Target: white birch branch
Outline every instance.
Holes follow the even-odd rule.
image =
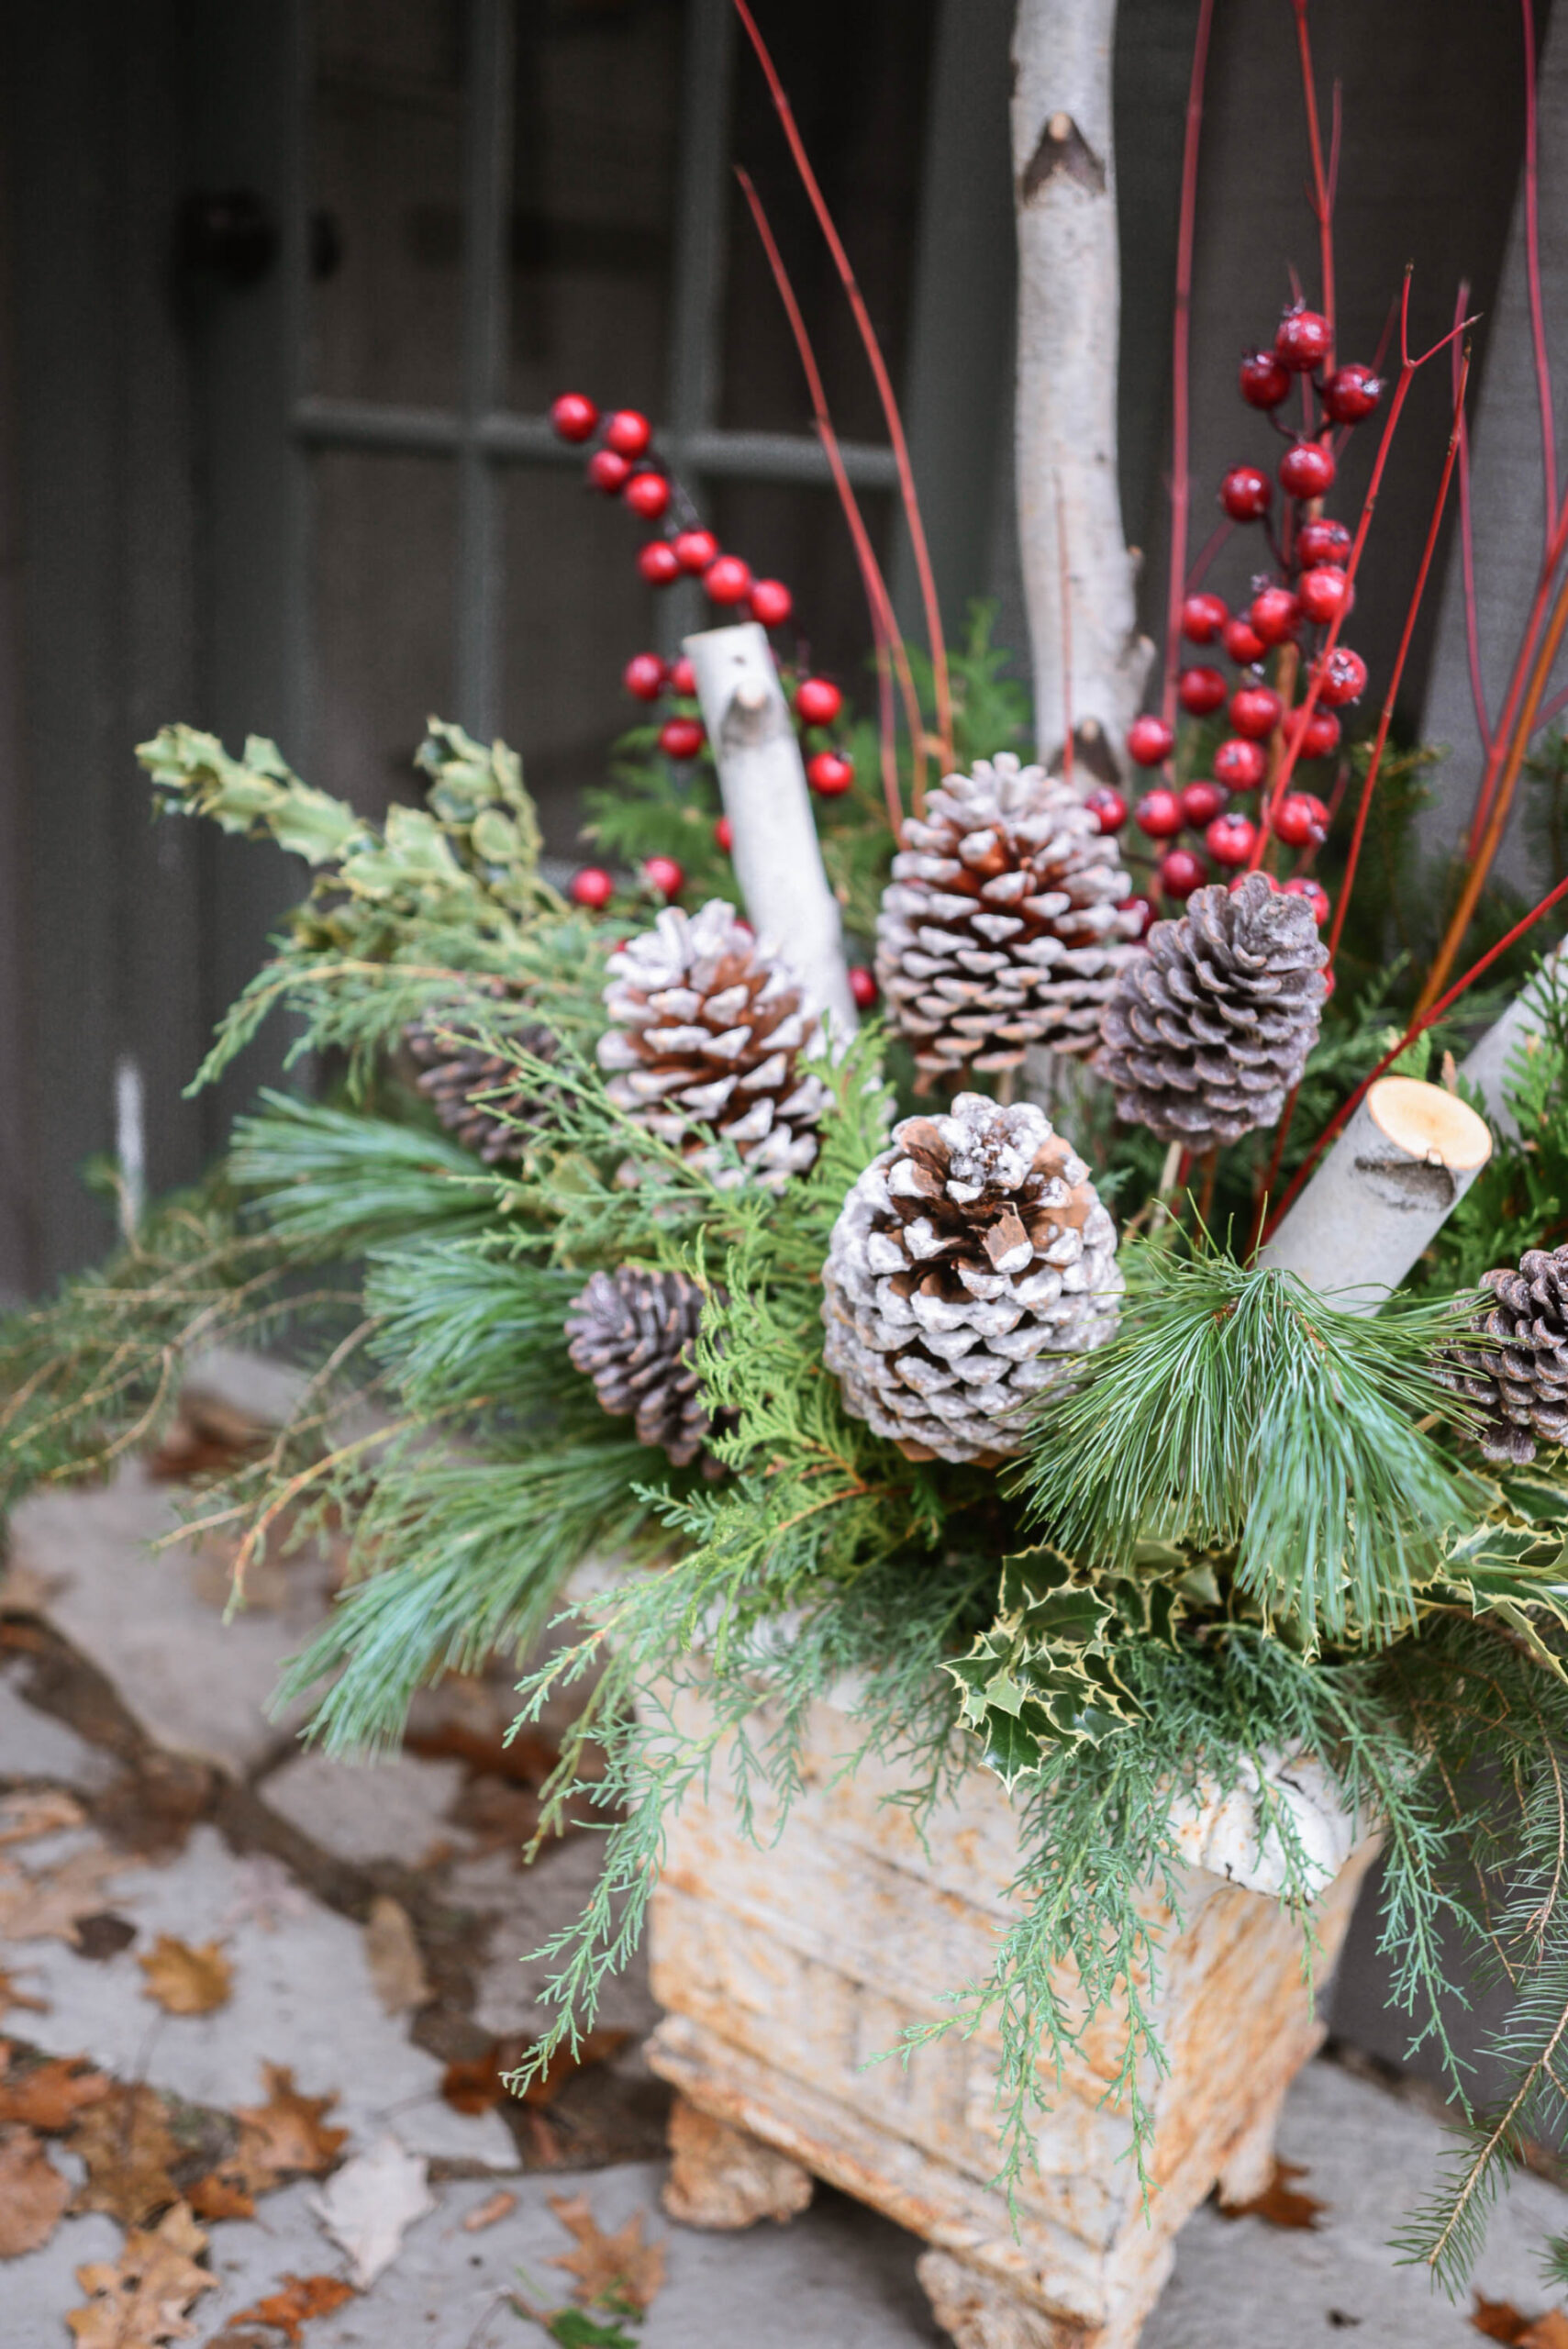
[[[1116,0],[1019,0],[1015,34],[1011,127],[1019,265],[1016,443],[1019,540],[1029,616],[1039,754],[1053,766],[1066,733],[1062,576],[1065,553],[1072,649],[1071,707],[1074,730],[1089,719],[1101,729],[1119,766],[1126,729],[1137,713],[1152,647],[1136,629],[1134,559],[1126,546],[1119,501],[1116,428],[1120,286],[1111,96]]]
[[[684,640],[733,836],[731,853],[747,913],[760,938],[782,949],[808,991],[813,1009],[829,1014],[834,1031],[843,1039],[859,1026],[841,942],[839,907],[824,873],[798,741],[762,627],[751,621],[693,635]]]
[[[1372,1086],[1348,1124],[1257,1260],[1262,1264],[1292,1271],[1344,1310],[1373,1315],[1412,1266],[1491,1155],[1492,1136],[1484,1120],[1458,1097],[1440,1086],[1404,1077],[1385,1076]]]
[[[1481,1093],[1492,1127],[1511,1140],[1518,1137],[1518,1122],[1508,1106],[1505,1090],[1511,1065],[1532,1035],[1541,1034],[1545,1024],[1540,1007],[1542,972],[1538,974],[1492,1027],[1480,1039],[1460,1067],[1460,1074]],[[1560,946],[1550,959],[1553,964],[1563,951]]]

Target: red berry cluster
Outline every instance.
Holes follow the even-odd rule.
[[[1218,648],[1241,674],[1235,681],[1207,661],[1182,669],[1176,697],[1187,715],[1205,718],[1224,708],[1231,731],[1214,754],[1212,778],[1151,789],[1134,808],[1134,819],[1151,842],[1167,842],[1154,875],[1163,896],[1183,900],[1220,870],[1247,866],[1258,847],[1256,820],[1229,805],[1232,796],[1258,790],[1270,768],[1265,744],[1281,730],[1300,761],[1328,758],[1340,742],[1340,707],[1357,698],[1367,682],[1365,662],[1347,647],[1312,651],[1310,639],[1349,612],[1355,597],[1346,569],[1352,543],[1349,529],[1317,510],[1336,479],[1333,429],[1355,425],[1373,411],[1384,386],[1369,367],[1352,363],[1324,373],[1333,340],[1328,318],[1297,302],[1283,316],[1271,349],[1246,353],[1239,373],[1242,401],[1264,413],[1290,442],[1276,470],[1285,501],[1280,529],[1272,523],[1273,483],[1259,466],[1239,463],[1220,482],[1219,503],[1232,521],[1262,523],[1276,570],[1254,577],[1250,603],[1233,614],[1220,596],[1206,591],[1189,595],[1181,607],[1181,633],[1192,645]],[[1307,793],[1291,793],[1274,812],[1273,833],[1285,845],[1306,850],[1323,840],[1329,817],[1322,802]],[[1136,765],[1163,767],[1174,749],[1174,729],[1161,718],[1145,714],[1129,728],[1126,749]],[[1297,381],[1307,388],[1310,429],[1290,433],[1275,414]],[[1317,679],[1319,690],[1311,717],[1297,716],[1296,687]],[[1286,886],[1322,900],[1319,885],[1305,877]],[[1184,829],[1200,837],[1203,850],[1173,844]]]

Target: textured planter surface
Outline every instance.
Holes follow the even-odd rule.
[[[1062,2079],[1038,2130],[1039,2173],[1020,2181],[1017,2235],[1002,2196],[987,2187],[999,2161],[992,2099],[996,2040],[987,2033],[942,2040],[912,2059],[871,2065],[907,2027],[948,2013],[940,1995],[987,1972],[1018,1849],[1014,1816],[998,1783],[978,1771],[930,1827],[925,1850],[905,1813],[886,1801],[897,1775],[874,1765],[833,1783],[855,1732],[841,1712],[817,1706],[806,1740],[804,1791],[779,1842],[751,1842],[738,1826],[722,1765],[716,1767],[706,1801],[694,1790],[675,1821],[651,1920],[652,1991],[668,2013],[650,2043],[650,2061],[698,2110],[734,2124],[918,2233],[942,2255],[928,2270],[940,2314],[971,2277],[980,2310],[957,2337],[1040,2349],[1128,2349],[1170,2271],[1173,2234],[1217,2182],[1240,2199],[1267,2183],[1277,2109],[1292,2078],[1324,2036],[1301,1971],[1301,1931],[1273,1899],[1195,1867],[1185,1872],[1181,1929],[1151,1895],[1148,1913],[1167,1928],[1155,2005],[1170,2072],[1144,2085],[1156,2116],[1151,2205],[1144,2215],[1124,2111],[1102,2099],[1118,2065],[1116,2019],[1104,2017]],[[1327,1982],[1374,1843],[1359,1845],[1318,1904],[1318,1982]]]

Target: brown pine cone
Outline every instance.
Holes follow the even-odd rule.
[[[571,1306],[565,1325],[572,1362],[594,1382],[600,1404],[610,1415],[633,1415],[639,1442],[663,1449],[673,1465],[686,1466],[701,1453],[718,1422],[705,1403],[692,1359],[705,1297],[696,1284],[680,1274],[653,1275],[623,1266],[613,1274],[597,1270]],[[717,1473],[717,1463],[704,1462],[708,1473]]]
[[[1097,1043],[1100,1014],[1119,970],[1135,955],[1140,916],[1118,907],[1132,892],[1116,848],[1071,785],[1006,752],[975,764],[973,774],[949,774],[928,800],[923,819],[906,819],[879,916],[876,974],[894,1018],[916,1046],[917,1065],[927,1078],[1017,1067],[1031,1044],[1085,1054]]]
[[[1030,1398],[1062,1375],[1062,1358],[1103,1343],[1114,1330],[1123,1279],[1115,1260],[1116,1232],[1082,1162],[1033,1105],[1003,1108],[978,1094],[961,1094],[945,1117],[906,1119],[856,1183],[835,1226],[824,1275],[825,1361],[840,1379],[846,1407],[911,1457],[990,1463],[1019,1450]]]
[[[1096,1069],[1116,1087],[1119,1117],[1149,1127],[1161,1139],[1202,1152],[1276,1120],[1318,1034],[1328,956],[1307,898],[1281,893],[1262,874],[1252,874],[1233,891],[1219,884],[1195,892],[1183,917],[1155,923],[1146,950],[1121,972],[1104,1014]]]
[[[610,958],[604,1000],[614,1023],[596,1047],[600,1066],[611,1072],[607,1097],[728,1188],[749,1177],[774,1188],[814,1163],[828,1087],[804,1063],[818,1035],[800,983],[783,959],[760,947],[728,905],[714,899],[691,918],[675,907],[662,910],[653,930],[634,938]],[[733,1145],[744,1166],[731,1164],[718,1142]]]
[[[489,1164],[522,1156],[528,1132],[548,1125],[553,1110],[549,1097],[522,1080],[513,1062],[473,1042],[461,1041],[462,1029],[442,1020],[439,1009],[404,1030],[404,1042],[419,1069],[415,1085],[433,1104],[441,1124]],[[531,1021],[514,1026],[505,1013],[497,1013],[497,1023],[518,1047],[539,1060],[553,1059],[557,1046],[550,1030]],[[503,1003],[507,992],[499,983],[490,991]]]
[[[1534,1459],[1538,1442],[1568,1443],[1568,1245],[1551,1251],[1526,1251],[1517,1270],[1502,1267],[1485,1274],[1484,1284],[1494,1290],[1494,1304],[1476,1316],[1472,1327],[1498,1342],[1496,1348],[1458,1350],[1456,1359],[1461,1367],[1451,1383],[1482,1408],[1486,1422],[1479,1436],[1484,1453],[1492,1460],[1526,1465]]]

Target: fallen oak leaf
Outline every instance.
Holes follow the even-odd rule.
[[[69,2181],[55,2168],[41,2140],[28,2127],[0,2127],[0,2259],[17,2258],[41,2247],[50,2239],[72,2193]]]
[[[75,1920],[96,1906],[105,1879],[122,1871],[125,1863],[113,1854],[88,1849],[73,1854],[54,1871],[34,1876],[0,1863],[0,1938],[17,1942],[48,1938],[72,1941]]]
[[[254,2217],[255,2211],[255,2194],[259,2189],[250,2185],[242,2173],[228,2165],[223,2165],[201,2176],[189,2188],[186,2199],[196,2218],[207,2221]]]
[[[228,2320],[226,2333],[247,2324],[262,2324],[283,2332],[291,2346],[301,2343],[303,2324],[313,2318],[329,2313],[355,2297],[354,2288],[344,2279],[323,2274],[304,2277],[284,2272],[281,2288]]]
[[[106,2074],[91,2068],[88,2056],[46,2059],[28,2068],[18,2068],[13,2061],[14,2050],[5,2042],[0,2043],[0,2123],[17,2123],[45,2132],[61,2132],[71,2126],[80,2111],[107,2097],[114,2084]]]
[[[363,1932],[367,1967],[380,2005],[388,2015],[410,2012],[429,2002],[432,1995],[414,1927],[405,1908],[388,1895],[374,1898]]]
[[[428,2188],[428,2161],[411,2154],[388,2132],[341,2168],[309,2205],[328,2233],[349,2256],[356,2286],[366,2290],[398,2254],[406,2231],[437,2206]]]
[[[1476,2292],[1474,2308],[1470,2318],[1471,2326],[1485,2336],[1509,2344],[1518,2343],[1529,2321],[1516,2307],[1506,2301],[1489,2301]]]
[[[146,1978],[141,1992],[170,2014],[194,2016],[211,2012],[228,2003],[232,1992],[233,1968],[216,1941],[195,1947],[173,1936],[160,1933],[151,1954],[140,1955],[137,1961]]]
[[[63,1789],[46,1788],[34,1791],[18,1791],[0,1799],[0,1846],[9,1845],[82,1825],[86,1816],[77,1798]]]
[[[216,2288],[218,2279],[195,2264],[195,2256],[206,2247],[206,2238],[185,2205],[177,2202],[154,2230],[133,2229],[117,2261],[87,2264],[76,2269],[77,2282],[91,2296],[86,2306],[69,2312],[65,2320],[81,2349],[161,2349],[161,2344],[193,2337],[195,2328],[185,2321],[188,2310],[201,2292]]]
[[[337,2100],[336,2091],[316,2099],[296,2092],[292,2067],[264,2064],[261,2071],[268,2094],[265,2105],[235,2109],[235,2117],[242,2126],[237,2158],[245,2166],[272,2174],[294,2172],[316,2176],[324,2175],[332,2165],[350,2133],[347,2129],[325,2126],[322,2117]]]
[[[74,2212],[102,2210],[131,2228],[179,2199],[171,2173],[180,2151],[168,2124],[168,2110],[161,2098],[145,2084],[116,2085],[76,2119],[67,2146],[84,2162],[88,2174],[72,2201]]]
[[[573,2294],[583,2305],[604,2307],[617,2315],[641,2317],[662,2288],[665,2278],[666,2254],[662,2241],[648,2243],[642,2240],[643,2213],[638,2210],[613,2234],[606,2234],[595,2220],[585,2195],[550,2198],[550,2206],[560,2222],[576,2238],[576,2250],[554,2256],[550,2263],[577,2277]]]
[[[504,2103],[510,2092],[510,2080],[528,2055],[532,2043],[515,2038],[495,2040],[481,2057],[449,2064],[442,2079],[441,2095],[456,2110],[476,2115]],[[582,2033],[575,2049],[561,2048],[545,2076],[531,2079],[519,2100],[537,2110],[548,2109],[581,2071],[610,2060],[633,2036],[628,2030],[599,2027]]]
[[[1218,2207],[1223,2217],[1233,2220],[1254,2215],[1278,2229],[1298,2231],[1317,2231],[1318,2214],[1328,2206],[1322,2200],[1296,2189],[1291,2181],[1309,2174],[1305,2167],[1275,2159],[1272,2179],[1260,2194],[1240,2203],[1218,2199]]]
[[[1536,2319],[1520,2337],[1518,2349],[1568,2349],[1568,2316],[1560,2310],[1551,2310]]]

